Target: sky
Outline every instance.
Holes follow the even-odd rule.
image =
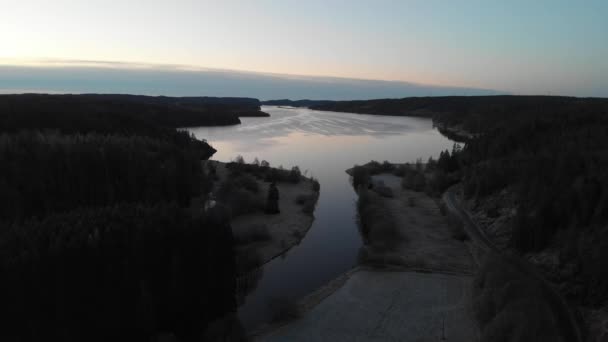
[[[522,1],[518,0],[500,1],[391,1],[387,0],[365,1],[291,1],[200,1],[188,0],[156,1],[58,0],[52,1],[0,0],[0,89],[45,89],[63,91],[98,89],[110,91],[120,89],[117,79],[113,84],[106,71],[144,73],[159,80],[156,91],[167,93],[196,83],[183,82],[172,88],[162,86],[162,76],[168,73],[188,78],[206,78],[204,84],[210,83],[219,74],[228,79],[245,78],[250,83],[233,89],[239,93],[256,93],[254,78],[259,78],[262,85],[270,78],[305,87],[321,84],[338,87],[359,83],[359,91],[347,96],[362,98],[368,88],[386,87],[386,97],[409,93],[402,89],[419,85],[422,93],[432,93],[432,86],[437,86],[437,95],[448,89],[455,95],[475,93],[471,89],[516,94],[541,94],[608,97],[608,1]],[[294,88],[287,96],[298,98],[317,96],[315,92],[303,92],[300,97]],[[76,84],[72,78],[75,73],[87,81]],[[60,84],[72,82],[71,88]]]

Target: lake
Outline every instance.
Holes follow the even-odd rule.
[[[205,139],[218,151],[211,159],[227,162],[239,155],[244,157],[246,162],[252,162],[256,158],[270,162],[271,166],[282,166],[288,169],[297,164],[305,175],[317,178],[322,186],[315,214],[315,222],[303,241],[281,257],[275,259],[250,276],[248,294],[242,298],[237,315],[247,330],[251,330],[269,321],[273,313],[268,304],[275,299],[298,299],[310,293],[356,265],[358,253],[362,243],[358,228],[356,208],[356,196],[345,170],[356,164],[363,164],[372,160],[398,162],[415,162],[418,157],[426,161],[431,155],[436,159],[441,151],[452,148],[453,142],[443,136],[434,128],[430,119],[405,117],[367,115],[318,111],[302,108],[263,106],[262,110],[270,114],[270,118],[241,118],[242,124],[233,126],[188,128],[198,139]]]

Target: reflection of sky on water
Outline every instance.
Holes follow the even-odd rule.
[[[242,118],[242,125],[223,127],[205,127],[188,129],[200,139],[206,139],[218,150],[212,159],[228,161],[241,154],[249,163],[255,158],[268,161],[274,166],[282,165],[287,168],[296,165],[319,180],[321,187],[320,197],[314,214],[315,220],[312,227],[300,244],[289,251],[284,258],[278,258],[267,264],[251,286],[255,289],[246,297],[243,305],[239,308],[238,315],[246,328],[250,329],[267,321],[270,314],[268,307],[269,299],[278,297],[299,298],[311,292],[352,267],[355,263],[361,242],[356,221],[355,194],[344,171],[356,164],[363,164],[373,159],[379,161],[412,162],[419,158],[437,157],[440,151],[451,148],[452,142],[433,129],[431,120],[418,118],[379,116],[312,111],[307,109],[290,109],[274,107],[263,107],[271,118]]]
[[[374,139],[389,139],[412,133],[419,135],[427,133],[435,137],[437,133],[433,130],[430,120],[423,119],[383,116],[359,115],[343,113],[312,111],[307,109],[289,109],[274,107],[266,107],[262,109],[270,114],[272,118],[241,118],[242,125],[223,127],[202,127],[189,129],[199,138],[208,140],[218,151],[213,158],[220,160],[229,160],[240,154],[246,157],[255,157],[285,164],[286,159],[278,161],[263,153],[274,154],[273,148],[282,149],[281,146],[289,145],[289,149],[293,152],[306,152],[306,150],[315,149],[320,144],[340,145],[349,148],[354,144],[361,148],[368,149],[373,146],[364,146]],[[301,158],[294,158],[293,162],[297,162]]]
[[[245,134],[252,133],[258,137],[261,133],[264,137],[269,134],[275,136],[281,136],[294,131],[313,134],[337,136],[344,135],[374,135],[401,134],[412,129],[415,122],[404,122],[402,118],[385,116],[355,115],[344,113],[314,111],[306,109],[286,109],[274,107],[264,107],[264,110],[270,113],[273,119],[269,121],[258,118],[244,118],[244,124],[236,132]]]

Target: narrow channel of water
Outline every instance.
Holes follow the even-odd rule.
[[[421,157],[425,160],[430,156],[437,157],[442,150],[451,149],[453,142],[443,136],[433,127],[430,119],[366,115],[317,111],[313,110],[265,106],[261,109],[270,114],[271,118],[241,118],[242,124],[235,126],[189,128],[198,139],[205,139],[219,151],[212,158],[222,161],[229,161],[241,154],[248,163],[256,159],[269,161],[271,165],[289,168],[296,165],[320,181],[321,193],[315,212],[315,220],[312,227],[301,243],[279,258],[275,259],[247,279],[252,289],[238,309],[238,315],[245,328],[249,330],[269,321],[272,313],[269,304],[274,299],[298,299],[315,290],[337,276],[347,271],[356,264],[358,251],[362,243],[358,230],[355,204],[356,196],[349,182],[349,177],[344,171],[356,164],[362,164],[371,160],[401,162],[412,162]]]

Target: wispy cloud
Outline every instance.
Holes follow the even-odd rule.
[[[207,95],[212,96],[245,96],[263,99],[289,98],[294,99],[308,98],[317,99],[364,99],[390,97],[493,94],[498,92],[482,89],[428,85],[396,81],[370,80],[333,77],[292,75],[221,69],[204,68],[186,65],[139,63],[115,61],[46,59],[23,61],[18,64],[0,60],[0,92],[10,92],[37,91],[82,93],[87,92],[185,96]]]

